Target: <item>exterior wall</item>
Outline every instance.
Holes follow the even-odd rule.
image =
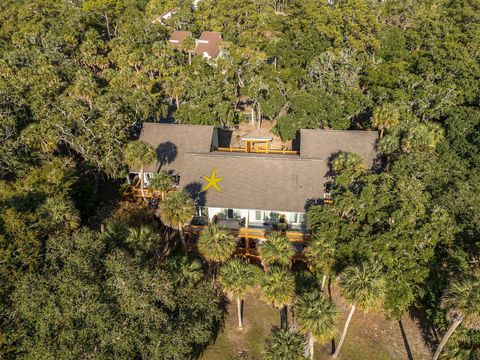
[[[219,144],[218,139],[218,131],[216,127],[213,130],[212,143],[213,149],[218,148]]]
[[[152,176],[153,178],[154,173],[148,172],[144,172],[144,186],[147,187],[149,182],[149,180]],[[141,174],[138,172],[131,172],[131,174],[135,174],[139,176]]]
[[[210,221],[216,216],[222,218],[228,218],[229,216],[233,215],[233,219],[245,219],[249,227],[263,227],[264,223],[273,222],[277,222],[282,218],[294,228],[304,229],[306,226],[306,213],[288,212],[282,211],[260,210],[234,209],[208,207],[199,208],[199,215],[207,216]],[[228,212],[229,210],[233,210],[233,214],[232,211]]]

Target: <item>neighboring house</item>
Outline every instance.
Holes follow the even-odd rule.
[[[155,19],[155,22],[160,22],[158,23],[164,24],[164,21],[169,19],[181,9],[178,8],[173,8],[165,12]]]
[[[221,33],[217,32],[208,31],[204,31],[196,41],[196,46],[194,52],[195,54],[200,55],[207,59],[217,59],[221,54],[221,49],[220,45],[222,40]]]
[[[280,222],[287,223],[289,231],[306,232],[306,213],[309,206],[315,203],[322,203],[325,198],[325,190],[330,185],[329,164],[335,154],[344,151],[360,154],[371,168],[376,156],[375,147],[378,132],[366,131],[300,130],[300,152],[276,150],[269,149],[271,138],[243,138],[246,143],[245,149],[218,148],[218,129],[212,126],[145,123],[141,132],[140,139],[153,146],[157,153],[157,162],[145,168],[145,179],[147,183],[150,177],[160,170],[175,174],[178,181],[178,188],[184,189],[194,197],[197,205],[198,217],[206,222],[218,219],[227,227],[239,229],[239,224],[244,228],[265,229]],[[215,179],[222,178],[216,182],[220,191],[211,186],[204,191],[205,186],[209,183],[205,177],[211,178],[215,168]],[[138,174],[140,169],[130,169],[131,173]]]
[[[192,35],[192,33],[188,31],[179,31],[177,30],[173,32],[169,40],[170,44],[175,47],[180,48],[184,40],[188,37]]]
[[[201,1],[199,0],[193,0],[193,9],[196,10],[198,6],[198,3]]]

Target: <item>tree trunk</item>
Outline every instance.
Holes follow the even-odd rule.
[[[260,130],[261,128],[261,120],[262,122],[261,114],[261,110],[260,103],[258,103],[257,106],[257,118],[258,116],[257,122],[258,120],[257,125],[257,129]]]
[[[380,136],[379,134],[380,139],[382,139],[384,134],[384,128],[383,126],[380,130]]]
[[[333,353],[333,358],[337,358],[343,343],[345,339],[348,328],[350,322],[356,307],[356,305],[352,303],[351,308],[345,323],[340,340],[334,354]]]
[[[269,272],[269,268],[267,264],[262,260],[261,259],[261,264],[263,268],[265,273],[268,273]]]
[[[191,64],[192,55],[191,51],[188,51],[188,62],[190,66]]]
[[[311,359],[309,360],[313,360],[314,354],[314,340],[313,333],[311,332],[309,332],[308,337],[308,345],[307,343],[308,348],[308,352],[307,356]]]
[[[212,280],[215,285],[217,281],[217,270],[219,266],[219,262],[218,261],[214,261],[212,265]]]
[[[143,164],[140,170],[140,185],[142,197],[144,201],[144,202],[148,202],[147,201],[144,189],[144,171]]]
[[[183,229],[182,225],[179,225],[178,229],[179,235],[181,242],[181,243],[184,253],[187,253],[187,245],[183,235]]]
[[[243,329],[243,321],[242,310],[242,306],[243,300],[241,300],[238,296],[237,298],[237,307],[238,323],[238,327],[241,329]]]
[[[104,14],[104,15],[106,23],[107,35],[108,33],[108,38],[111,39],[111,34],[110,29],[108,15],[106,11]]]
[[[325,272],[322,276],[322,281],[321,285],[320,290],[323,291],[325,286],[326,280],[327,276],[326,278]]]
[[[282,305],[280,309],[281,327],[281,328],[286,329],[288,328],[288,306],[286,305]]]
[[[283,307],[281,307],[279,312],[280,314],[280,328],[284,328],[284,320]]]
[[[295,330],[297,329],[297,325],[296,318],[295,309],[293,306],[290,308],[291,314],[291,328]]]
[[[176,102],[176,107],[178,110],[179,106],[179,99],[178,95],[175,96]]]
[[[455,330],[461,323],[463,321],[463,317],[459,317],[459,318],[455,320],[444,335],[439,345],[438,346],[436,351],[433,357],[433,360],[437,360],[443,348],[447,342],[449,338]]]

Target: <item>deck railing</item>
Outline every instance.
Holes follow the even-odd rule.
[[[132,197],[135,198],[141,198],[142,196],[142,191],[140,185],[140,180],[138,179],[135,183],[131,185],[125,190],[123,194],[124,198]],[[157,190],[153,190],[147,187],[144,187],[144,192],[147,199],[157,198],[161,198],[162,192]]]
[[[235,252],[236,254],[247,258],[251,258],[255,259],[259,261],[261,260],[261,258],[257,249],[241,247],[238,247]],[[302,262],[306,263],[307,259],[304,252],[296,252],[291,258],[291,259],[293,263],[298,262]]]
[[[238,229],[232,229],[230,230],[233,235],[239,238],[254,239],[266,239],[269,234],[274,231],[269,231],[265,229],[253,228],[242,227]],[[283,235],[287,237],[291,242],[308,242],[310,239],[310,235],[308,232],[292,231],[280,231]],[[185,233],[198,235],[207,225],[188,225],[183,228]]]
[[[214,150],[221,152],[244,152],[255,153],[274,154],[295,155],[299,155],[299,152],[294,150],[269,149],[263,148],[252,147],[251,149],[247,151],[247,148],[233,147],[219,147]]]

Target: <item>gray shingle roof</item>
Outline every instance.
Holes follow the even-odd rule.
[[[199,199],[199,205],[214,207],[246,209],[255,209],[304,212],[307,200],[319,198],[323,193],[323,177],[327,171],[326,163],[321,160],[305,160],[293,155],[271,155],[214,152],[206,154],[187,154],[184,159],[185,163],[176,167],[180,174],[180,185]],[[216,176],[224,179],[218,183],[221,193],[212,188],[198,196],[205,182],[202,175],[210,176],[213,168],[217,169]]]
[[[365,131],[347,130],[343,131],[335,130],[305,129],[300,130],[300,144],[301,148],[300,155],[303,158],[308,158],[327,159],[334,154],[340,152],[353,152],[362,156],[365,160],[367,164],[371,164],[375,156],[375,148],[378,136],[376,131]]]
[[[159,161],[155,166],[146,171],[156,171],[160,166],[162,170],[171,170],[180,175],[180,187],[185,189],[196,197],[198,205],[214,207],[304,212],[307,204],[323,197],[324,182],[328,180],[327,173],[329,169],[328,162],[333,154],[342,151],[354,152],[363,156],[367,164],[372,165],[375,155],[376,132],[368,131],[301,130],[300,155],[283,155],[243,153],[234,153],[211,151],[214,128],[210,126],[155,124],[144,124],[140,138],[158,149]],[[202,188],[205,183],[203,176],[210,176],[213,168],[217,168],[217,177],[224,177],[218,184],[222,191],[221,193],[212,188],[202,193]],[[174,149],[175,156],[167,159],[165,150]]]
[[[161,166],[181,160],[182,156],[187,153],[208,153],[212,148],[212,139],[214,131],[214,126],[165,124],[161,123],[144,123],[139,139],[153,146],[157,153],[157,162],[143,168],[145,172],[157,172]],[[139,169],[130,168],[130,171],[138,173]]]

